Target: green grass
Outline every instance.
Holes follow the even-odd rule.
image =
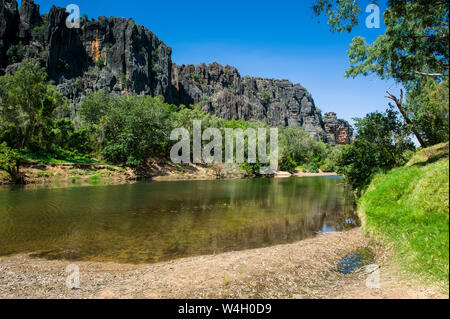
[[[69,152],[53,153],[41,151],[42,152],[32,152],[28,150],[21,151],[21,153],[25,160],[33,162],[37,162],[42,164],[46,164],[55,165],[68,163],[77,164],[100,164],[86,155],[81,155]]]
[[[448,287],[449,277],[449,174],[448,143],[420,150],[406,166],[394,170],[386,174],[377,175],[359,201],[358,206],[365,231],[376,238],[380,238],[392,246],[400,265],[407,270],[418,275],[420,279],[430,282],[443,284]]]

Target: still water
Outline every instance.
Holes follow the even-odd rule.
[[[36,256],[52,259],[110,261],[131,263],[158,262],[182,257],[261,247],[293,242],[325,232],[338,231],[353,225],[354,204],[350,192],[339,177],[312,177],[303,178],[274,179],[270,178],[232,180],[155,182],[110,186],[39,189],[32,190],[0,188],[0,256],[18,253],[31,253]]]

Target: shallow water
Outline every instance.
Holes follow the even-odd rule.
[[[135,263],[164,261],[182,257],[261,247],[293,242],[325,232],[331,232],[353,227],[354,218],[354,204],[350,192],[339,177],[310,177],[304,178],[273,179],[269,178],[236,180],[154,182],[109,186],[48,189],[0,189],[0,255],[20,253],[31,253],[35,256],[53,259],[111,261]]]

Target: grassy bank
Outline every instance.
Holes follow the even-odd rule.
[[[418,275],[421,279],[448,287],[449,277],[449,143],[441,144],[419,151],[406,166],[394,170],[386,174],[381,174],[376,176],[359,202],[359,209],[365,230],[375,238],[383,240],[393,248],[401,266]]]

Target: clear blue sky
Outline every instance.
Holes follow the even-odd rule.
[[[86,13],[91,19],[102,15],[131,18],[137,23],[148,28],[173,49],[173,61],[178,64],[192,64],[217,62],[237,67],[242,76],[247,75],[272,78],[283,78],[302,85],[311,93],[318,107],[325,112],[334,111],[339,117],[350,121],[354,117],[363,117],[366,113],[377,110],[385,110],[388,101],[384,98],[387,88],[397,94],[400,88],[397,84],[380,80],[376,76],[348,79],[344,77],[345,71],[349,65],[347,51],[352,38],[360,35],[371,41],[384,32],[384,25],[379,29],[367,29],[364,22],[368,14],[362,11],[361,25],[350,34],[331,34],[324,18],[318,23],[319,19],[313,15],[311,8],[312,2],[307,0],[281,0],[277,1],[257,0],[229,0],[224,2],[208,0],[174,0],[170,1],[142,0],[115,1],[111,0],[35,0],[41,7],[41,13],[48,12],[52,5],[64,7],[71,3],[79,5],[82,14]]]

